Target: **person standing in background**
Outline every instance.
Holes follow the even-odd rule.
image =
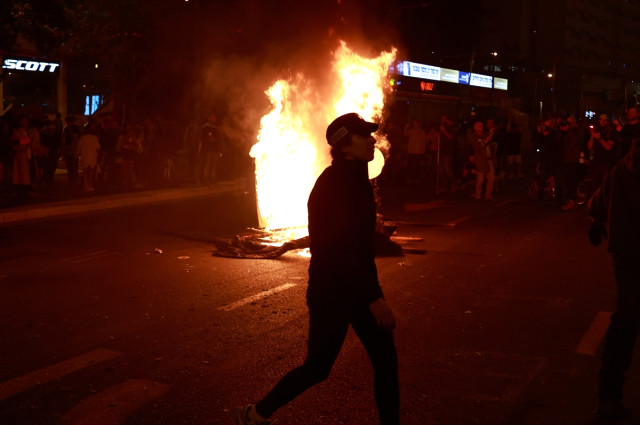
[[[29,131],[29,120],[25,115],[18,120],[18,126],[14,129],[11,137],[12,147],[14,151],[13,172],[12,182],[16,189],[17,200],[20,204],[26,202],[29,198],[32,183],[30,163],[32,159],[32,153],[31,149],[32,137]]]
[[[493,133],[490,131],[484,131],[484,125],[482,121],[476,121],[473,126],[473,130],[470,134],[470,143],[473,149],[474,153],[476,171],[475,200],[483,200],[483,186],[486,179],[486,188],[484,191],[484,199],[490,202],[494,200],[492,195],[495,178],[494,151],[493,146]]]
[[[417,183],[421,182],[424,175],[424,172],[422,168],[422,163],[425,159],[427,140],[426,134],[418,120],[412,120],[411,122],[406,124],[403,132],[404,136],[408,138],[407,150],[408,158],[407,164],[408,170],[408,183]]]
[[[91,118],[84,133],[78,140],[78,155],[80,159],[80,165],[83,169],[84,191],[87,192],[91,192],[95,190],[93,185],[98,158],[98,152],[100,148],[100,145],[98,137],[98,126],[96,120]]]

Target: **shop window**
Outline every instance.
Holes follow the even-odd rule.
[[[104,95],[86,95],[85,98],[85,110],[84,115],[88,116],[93,114],[104,102]]]

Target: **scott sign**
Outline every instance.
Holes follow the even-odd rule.
[[[60,65],[59,63],[43,62],[37,61],[33,61],[18,59],[5,59],[2,68],[6,69],[15,70],[27,71],[44,72],[48,72],[53,73]]]

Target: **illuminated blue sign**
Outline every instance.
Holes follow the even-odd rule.
[[[487,88],[493,88],[501,90],[507,90],[508,86],[508,79],[494,78],[491,76],[443,68],[417,63],[406,61],[396,63],[396,70],[397,74],[409,77],[448,82]]]

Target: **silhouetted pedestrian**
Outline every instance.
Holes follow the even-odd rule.
[[[598,415],[608,419],[617,419],[625,416],[629,413],[623,403],[623,394],[624,374],[630,368],[635,344],[640,327],[640,147],[636,138],[630,151],[613,169],[605,178],[604,183],[598,188],[589,202],[589,212],[593,221],[589,233],[590,242],[597,246],[607,234],[605,223],[608,223],[609,233],[608,251],[612,254],[615,278],[617,286],[617,300],[615,313],[611,317],[611,322],[607,332],[599,375],[599,398]]]
[[[397,425],[399,421],[399,402],[397,358],[392,332],[396,318],[384,299],[378,280],[374,257],[375,249],[374,245],[376,216],[374,195],[368,176],[367,163],[373,159],[375,140],[371,134],[378,129],[378,124],[366,122],[358,114],[351,113],[339,117],[330,124],[326,133],[334,162],[317,179],[308,201],[311,258],[307,294],[310,320],[307,357],[303,365],[287,373],[273,389],[259,403],[235,410],[235,420],[238,425],[269,424],[268,419],[273,413],[312,386],[327,378],[342,346],[350,324],[366,349],[375,371],[374,392],[381,425]]]

